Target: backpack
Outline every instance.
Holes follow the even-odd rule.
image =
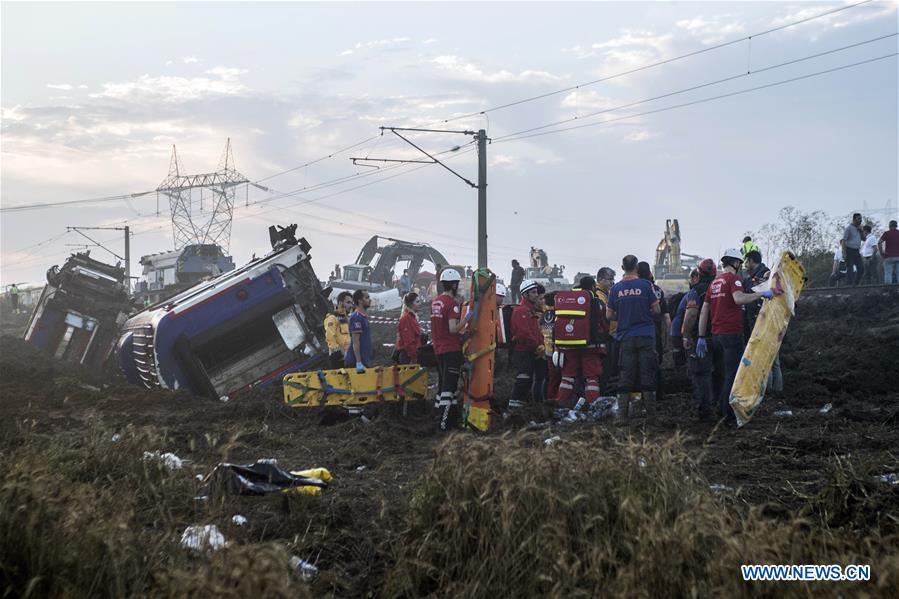
[[[584,290],[556,291],[554,303],[555,321],[553,331],[556,347],[562,348],[571,347],[575,348],[602,343],[608,338],[609,324],[605,317],[605,305],[589,291]]]

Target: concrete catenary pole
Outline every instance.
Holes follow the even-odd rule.
[[[487,137],[485,129],[480,129],[477,134],[478,150],[478,265],[479,268],[486,268],[488,260],[487,251],[487,165],[486,147]]]
[[[131,293],[131,276],[130,241],[130,227],[125,225],[124,230],[125,241],[124,250],[125,273],[126,277],[126,288],[129,294]]]

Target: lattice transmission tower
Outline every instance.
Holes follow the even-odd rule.
[[[248,179],[236,170],[229,137],[216,171],[211,173],[191,175],[184,174],[184,169],[173,146],[168,176],[156,189],[157,193],[167,196],[169,200],[175,249],[180,249],[187,245],[200,244],[217,244],[227,252],[229,248],[235,195],[238,188],[249,183]]]

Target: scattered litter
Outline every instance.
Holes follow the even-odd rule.
[[[331,479],[331,473],[323,468],[292,472],[280,469],[275,465],[276,460],[269,458],[247,465],[220,463],[205,479],[207,483],[204,491],[208,494],[259,495],[281,492],[294,492],[314,495],[320,493],[322,488],[327,487]]]
[[[93,392],[100,392],[101,388],[91,385],[82,383],[78,385],[80,386],[79,387],[85,390]]]
[[[895,473],[889,473],[887,474],[881,475],[874,477],[877,481],[892,485],[896,485],[899,484],[899,474]]]
[[[363,414],[362,414],[360,418],[361,422],[367,425],[369,424],[373,421]]]
[[[205,477],[201,474],[196,474],[198,475],[195,475],[196,480],[200,481],[201,482],[203,481]]]
[[[190,526],[186,528],[182,535],[180,545],[186,548],[195,551],[202,551],[206,549],[217,550],[225,546],[225,538],[215,525],[206,525],[204,526]]]
[[[638,459],[638,464],[641,468],[645,468],[647,465],[647,463],[645,459],[641,457],[641,458]]]
[[[382,343],[382,346],[385,347],[393,347],[396,345],[393,343]]]
[[[202,495],[204,496],[195,496],[194,499],[195,501],[199,501],[204,502],[208,500],[208,496]]]
[[[183,466],[183,460],[173,453],[166,453],[160,454],[160,451],[150,452],[145,451],[143,455],[143,461],[159,461],[163,463],[165,467],[172,471],[181,469]]]
[[[709,487],[713,492],[731,492],[735,490],[732,487],[722,484],[715,483],[717,484],[710,484]]]
[[[774,412],[774,416],[783,417],[791,417],[794,415],[793,414],[792,410],[780,410]]]
[[[243,526],[247,524],[248,520],[243,516],[239,514],[237,514],[232,517],[232,523],[238,526]]]
[[[362,472],[367,468],[365,465],[361,465],[356,468],[357,473],[358,472]]]
[[[550,446],[561,441],[562,440],[560,436],[554,436],[543,441],[546,446]]]
[[[827,403],[818,411],[822,414],[826,414],[831,411],[833,407],[833,403]]]
[[[223,395],[219,397],[219,400],[223,403],[227,403],[230,399],[228,395]]]
[[[265,464],[275,466],[277,466],[278,462],[276,458],[261,458],[256,461],[256,464]]]
[[[111,438],[111,442],[116,443],[120,441],[121,439],[121,435],[118,433],[114,433]]]
[[[603,396],[596,399],[590,406],[589,410],[594,420],[599,420],[609,415],[613,415],[617,414],[618,408],[618,404],[617,397],[613,396]]]
[[[310,581],[317,577],[318,573],[318,568],[310,563],[296,556],[291,556],[290,561],[290,566],[294,571],[298,572],[304,581]]]

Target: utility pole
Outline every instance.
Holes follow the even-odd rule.
[[[363,162],[409,163],[438,164],[459,178],[471,187],[478,190],[478,231],[477,235],[478,255],[478,268],[487,268],[487,166],[486,147],[488,139],[484,128],[477,131],[460,131],[414,128],[380,127],[383,136],[384,131],[389,131],[427,156],[430,160],[408,160],[381,158],[353,157],[349,158],[355,164]],[[478,183],[476,184],[458,173],[429,153],[399,133],[401,131],[462,134],[474,137],[474,141],[477,145],[478,157]],[[457,146],[449,151],[456,151],[461,149]],[[358,166],[372,166],[362,164]]]
[[[478,268],[487,268],[487,173],[486,146],[487,138],[485,129],[480,129],[477,134],[478,164]]]
[[[66,227],[67,231],[73,231],[91,241],[93,245],[102,248],[120,260],[124,262],[126,279],[126,284],[129,295],[131,290],[130,246],[130,226],[120,227],[84,227],[70,226]],[[85,230],[105,230],[124,231],[124,256],[119,255],[94,239],[82,232]]]

